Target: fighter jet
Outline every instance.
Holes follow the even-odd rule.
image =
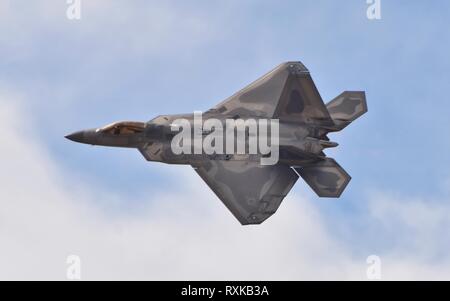
[[[338,146],[327,137],[327,133],[340,131],[368,110],[364,91],[344,91],[325,105],[307,69],[301,62],[287,62],[280,65],[238,92],[204,113],[203,120],[215,119],[225,123],[226,120],[276,120],[278,124],[278,138],[276,142],[278,157],[276,164],[262,164],[260,159],[272,155],[267,153],[244,154],[233,148],[231,153],[209,153],[202,151],[181,153],[173,151],[173,140],[181,132],[176,120],[185,120],[192,125],[196,114],[162,115],[147,122],[134,122],[128,121],[116,122],[103,127],[76,132],[65,137],[76,142],[94,145],[117,147],[137,148],[146,160],[174,164],[190,164],[198,174],[242,225],[259,224],[274,214],[300,176],[319,197],[337,198],[341,195],[352,177],[332,158],[326,156],[324,149]],[[197,135],[204,137],[212,131],[202,129]],[[249,135],[248,129],[244,129],[244,137]],[[196,131],[194,124],[192,132]]]

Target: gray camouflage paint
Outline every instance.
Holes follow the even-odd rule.
[[[161,115],[146,123],[132,122],[118,122],[100,129],[87,130],[74,133],[65,137],[73,141],[95,145],[137,148],[148,161],[156,161],[171,164],[190,164],[239,221],[242,224],[259,224],[275,213],[282,201],[300,176],[321,197],[339,197],[349,182],[351,178],[334,159],[326,157],[323,150],[329,147],[336,147],[337,143],[329,141],[327,133],[341,130],[368,110],[364,91],[346,91],[325,105],[306,67],[300,62],[287,62],[280,65],[251,84],[203,114],[203,120],[214,118],[222,120],[229,119],[279,119],[279,162],[275,165],[260,165],[260,155],[216,154],[187,154],[175,155],[171,149],[171,140],[176,133],[172,132],[171,125],[174,120],[184,118],[193,123],[193,114],[170,115]]]

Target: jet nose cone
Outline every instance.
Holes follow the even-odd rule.
[[[79,132],[75,132],[64,137],[72,141],[82,143],[84,142],[84,131],[77,131]]]
[[[98,144],[98,135],[95,129],[91,129],[89,130],[85,130],[76,132],[66,136],[64,137],[72,141],[85,144],[96,145]]]

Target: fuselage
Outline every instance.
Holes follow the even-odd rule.
[[[278,129],[274,132],[269,119],[259,119],[240,117],[236,119],[236,116],[227,118],[223,116],[205,113],[200,123],[196,118],[195,114],[169,115],[159,116],[146,123],[140,122],[117,122],[101,128],[85,130],[68,135],[67,138],[77,142],[95,145],[114,147],[137,148],[148,161],[156,161],[171,164],[184,164],[195,165],[206,160],[241,160],[252,161],[271,156],[271,151],[263,153],[258,146],[257,151],[251,149],[251,145],[257,142],[260,147],[260,135],[264,131],[267,141],[267,147],[277,148],[277,161],[293,166],[300,166],[322,160],[326,155],[322,152],[324,148],[337,146],[335,142],[330,142],[325,134],[331,130],[311,123],[305,124],[277,121]],[[190,151],[180,153],[174,152],[173,147],[174,140],[181,131],[190,131],[191,141],[182,141],[191,144]],[[212,153],[195,147],[194,145],[202,147],[213,133],[222,137],[222,148],[217,148]],[[217,120],[215,126],[206,128],[206,120]],[[245,148],[238,150],[238,143],[244,138]],[[231,142],[233,148],[227,148]],[[268,124],[265,129],[261,124]],[[234,135],[227,136],[230,132]],[[278,139],[273,139],[276,135]]]

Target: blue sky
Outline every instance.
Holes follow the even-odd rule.
[[[137,151],[88,147],[67,142],[63,137],[72,131],[99,126],[118,120],[149,120],[160,114],[184,113],[210,108],[283,61],[300,60],[308,67],[324,100],[328,101],[345,90],[366,90],[369,112],[343,131],[331,136],[341,146],[328,152],[352,175],[352,180],[340,200],[318,199],[304,182],[298,181],[292,192],[309,200],[313,209],[321,218],[327,234],[344,245],[348,256],[361,258],[373,253],[417,256],[426,263],[449,261],[446,251],[450,245],[443,228],[449,226],[450,145],[448,137],[450,108],[447,89],[450,76],[450,35],[447,18],[450,4],[446,2],[382,0],[382,20],[368,20],[366,16],[367,3],[362,0],[344,1],[167,1],[163,4],[152,1],[82,1],[82,20],[76,21],[66,20],[66,1],[0,1],[0,90],[5,104],[18,107],[24,119],[17,131],[29,143],[42,149],[61,178],[63,187],[90,191],[91,201],[113,215],[137,211],[160,199],[149,196],[180,194],[188,203],[191,198],[181,183],[189,181],[190,167],[172,167],[155,163],[146,163]],[[433,248],[425,251],[417,247],[428,242],[408,240],[408,236],[442,238],[431,242]],[[430,219],[407,215],[431,211],[439,215],[439,227]],[[406,210],[407,219],[400,219],[391,209],[402,211],[407,205],[418,210]],[[379,198],[386,207],[374,209]],[[220,206],[226,219],[234,218]],[[114,202],[108,203],[108,195],[114,195]],[[286,214],[282,206],[276,216]]]

